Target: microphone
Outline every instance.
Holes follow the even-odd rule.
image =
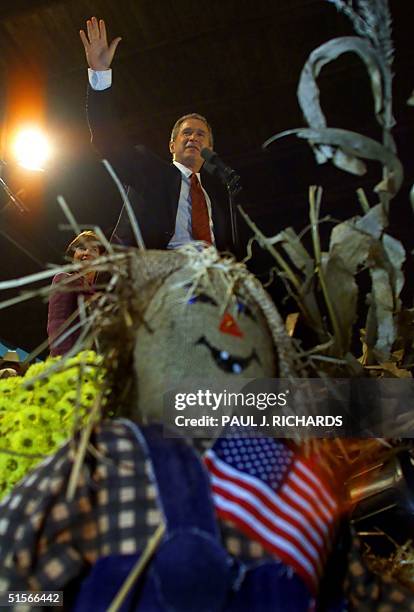
[[[201,151],[201,157],[206,161],[205,168],[206,170],[211,172],[213,168],[224,176],[229,177],[235,174],[235,171],[231,168],[225,165],[225,164],[219,157],[217,153],[208,148],[203,148]]]
[[[205,170],[212,175],[217,174],[225,185],[226,185],[234,195],[241,190],[241,186],[238,183],[240,179],[235,170],[225,164],[220,158],[217,153],[208,148],[203,148],[200,153],[201,157],[205,160],[204,167]]]
[[[239,246],[237,222],[234,198],[242,189],[241,185],[239,184],[240,178],[236,172],[222,161],[217,154],[217,153],[208,148],[203,148],[200,153],[201,156],[204,160],[204,169],[209,173],[213,175],[216,174],[227,188],[230,218],[232,241],[234,250],[237,253]]]

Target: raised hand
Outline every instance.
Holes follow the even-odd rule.
[[[116,49],[121,40],[120,36],[116,38],[108,45],[105,22],[101,19],[98,21],[95,16],[86,22],[87,28],[87,36],[83,30],[80,30],[80,37],[84,46],[87,60],[89,67],[94,70],[100,71],[109,69],[111,65]]]

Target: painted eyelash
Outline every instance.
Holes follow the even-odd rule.
[[[249,307],[248,308],[247,304],[241,301],[237,300],[237,310],[238,314],[243,313],[250,318],[255,321],[256,319]]]
[[[196,302],[209,303],[214,305],[217,306],[217,302],[212,298],[206,294],[202,293],[199,294],[195,295],[194,295],[189,298],[188,303],[192,304]]]
[[[217,306],[217,302],[213,298],[208,295],[204,293],[198,293],[200,294],[195,294],[191,296],[188,300],[188,304],[192,304],[197,302],[208,303]],[[237,310],[238,314],[243,313],[254,321],[256,321],[256,318],[253,313],[247,305],[246,303],[239,300],[237,300]]]

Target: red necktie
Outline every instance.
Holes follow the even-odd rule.
[[[192,236],[194,240],[200,240],[212,244],[212,238],[211,234],[208,210],[206,199],[196,174],[191,174],[190,193],[192,208]]]

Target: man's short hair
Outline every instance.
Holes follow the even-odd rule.
[[[175,141],[181,125],[188,119],[196,119],[202,122],[206,125],[209,134],[210,146],[213,147],[213,136],[212,129],[210,125],[205,117],[197,113],[191,113],[183,116],[178,119],[175,123],[172,129],[171,135],[170,142]]]

